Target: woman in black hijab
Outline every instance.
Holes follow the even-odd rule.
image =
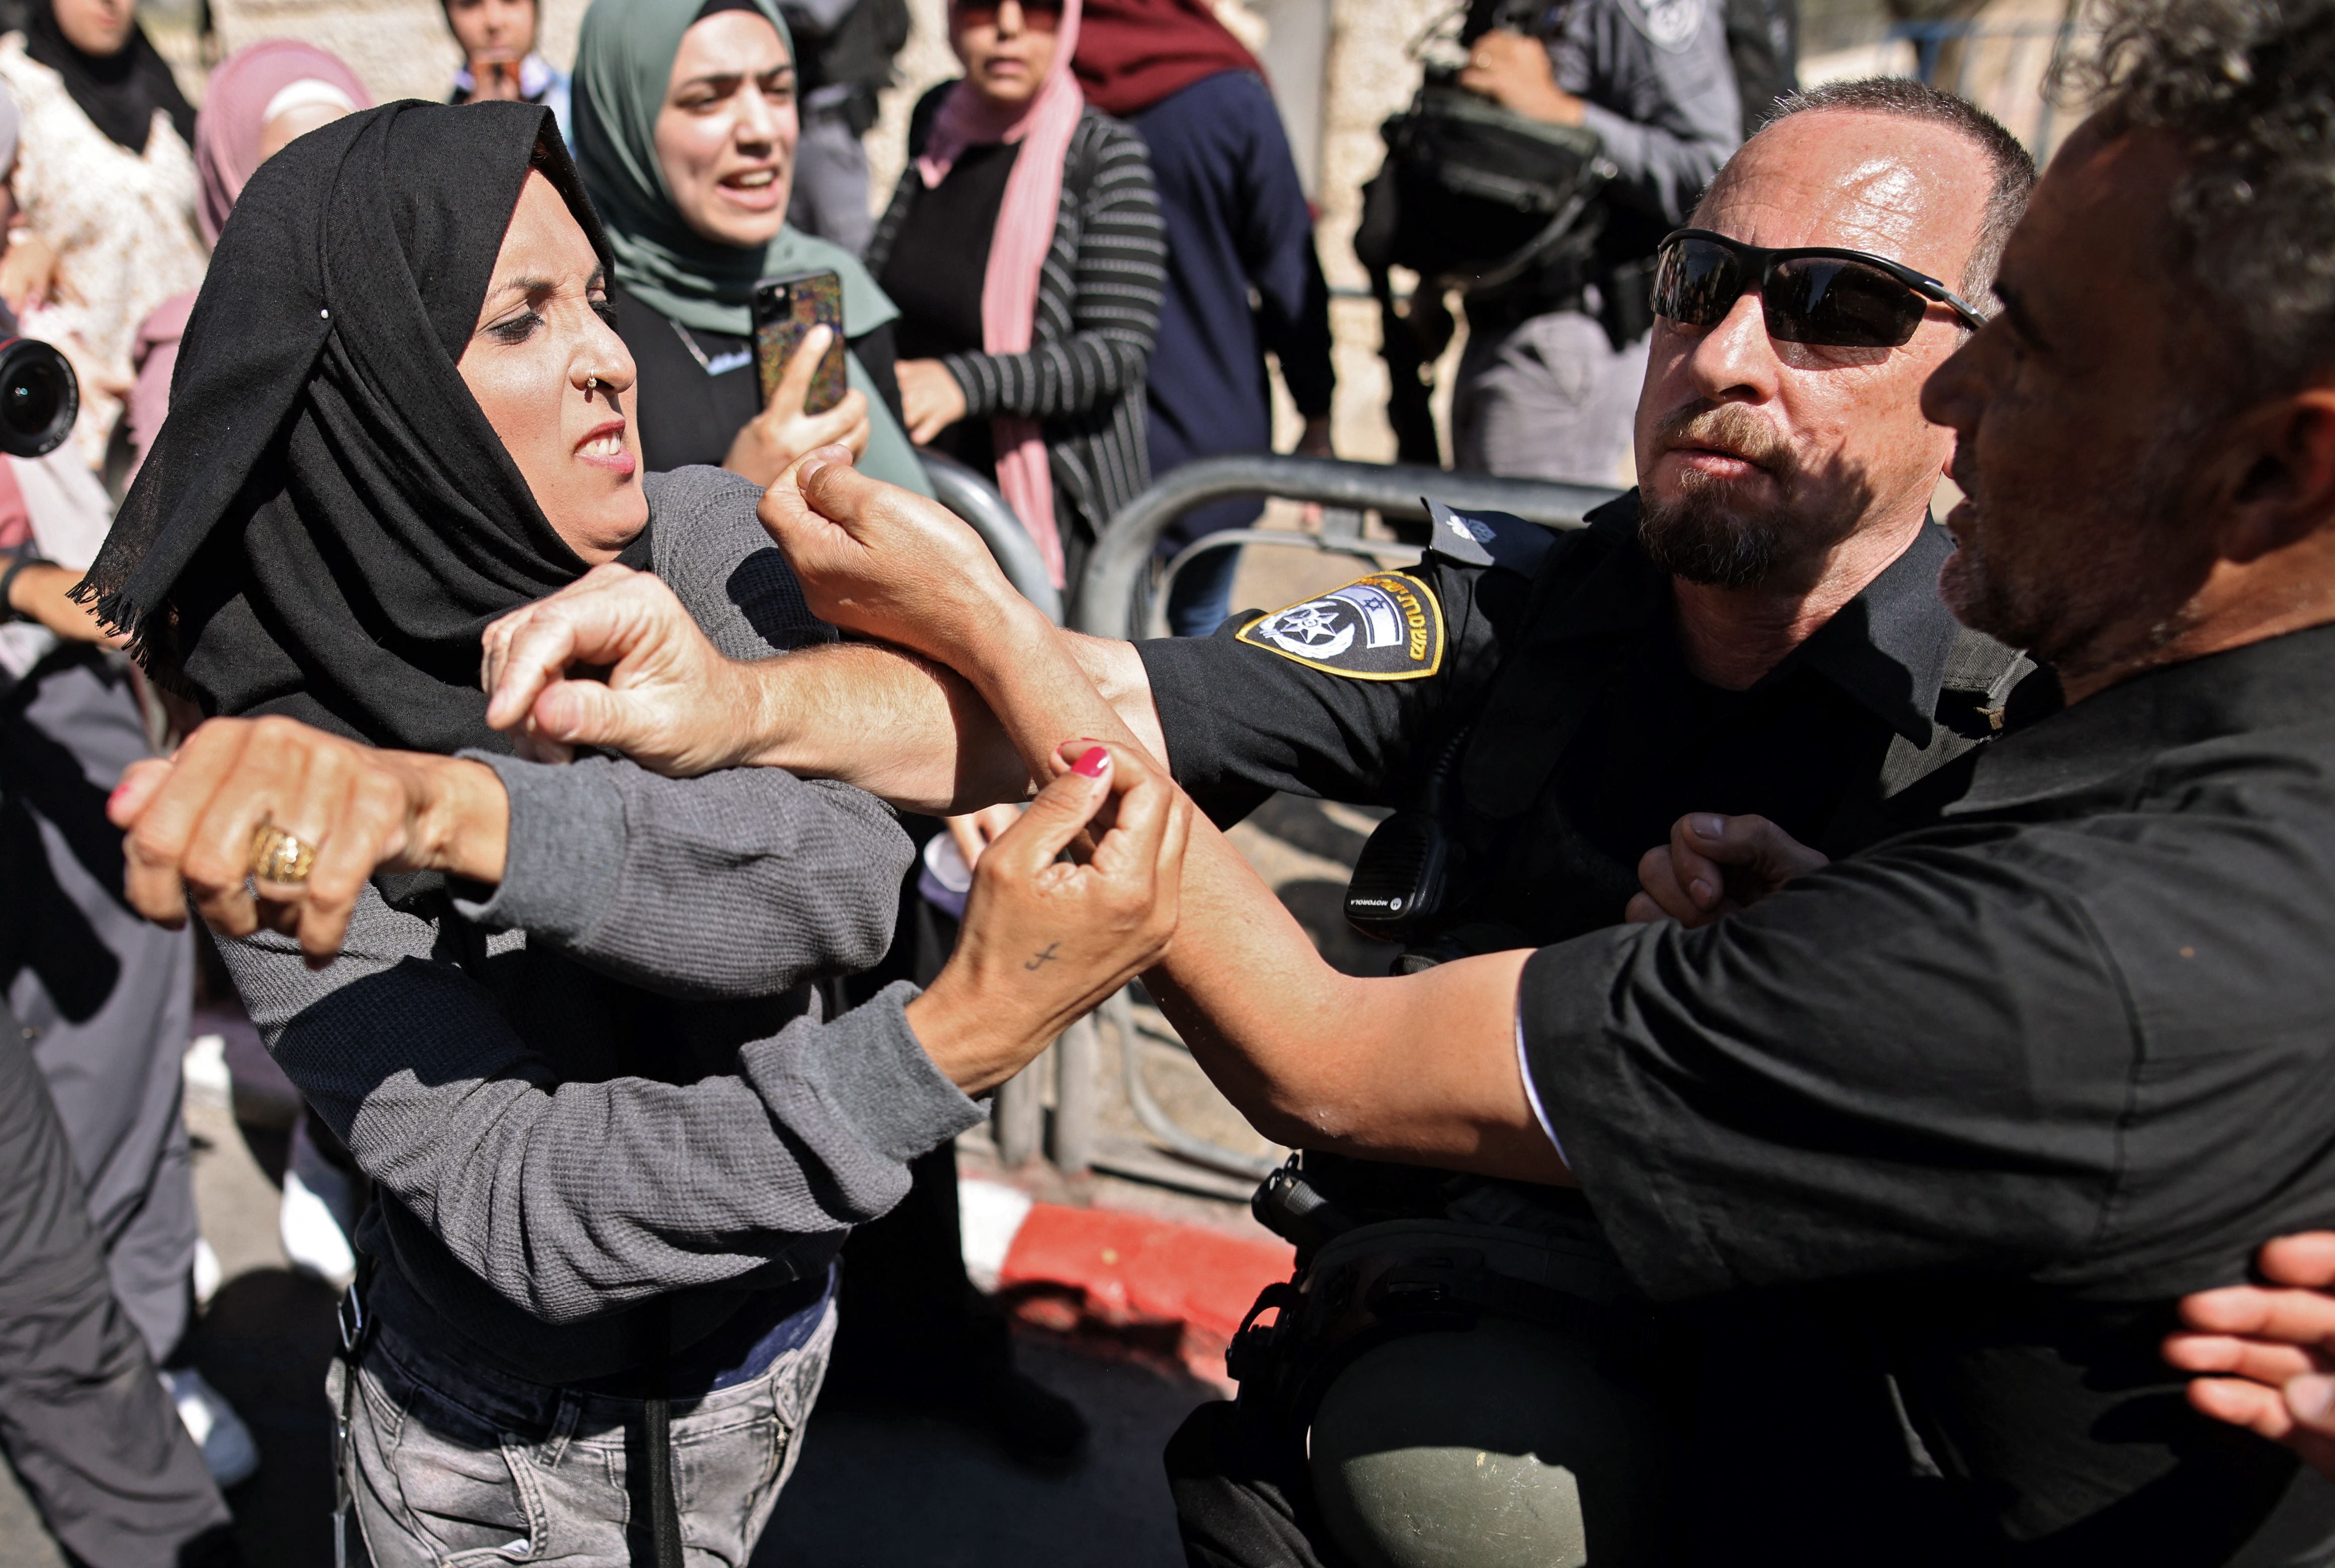
[[[762,657],[827,637],[754,516],[758,490],[716,469],[643,477],[626,403],[635,367],[604,317],[607,248],[546,109],[400,103],[353,116],[301,139],[258,170],[227,226],[184,337],[171,411],[83,592],[209,714],[287,716],[373,746],[442,754],[402,760],[474,803],[438,873],[376,877],[357,898],[340,959],[317,969],[274,932],[223,933],[222,952],[272,1052],[375,1182],[380,1199],[359,1225],[360,1291],[374,1336],[358,1357],[365,1398],[343,1397],[354,1513],[380,1568],[513,1544],[576,1563],[627,1563],[626,1520],[742,1563],[789,1466],[834,1332],[830,1262],[848,1228],[897,1201],[909,1159],[981,1115],[922,1051],[896,992],[822,1026],[804,981],[880,957],[908,847],[885,809],[857,791],[762,769],[673,781],[604,757],[557,767],[519,760],[484,720],[480,634],[489,621],[614,559],[656,570],[732,657]],[[716,872],[739,915],[654,942],[636,937]],[[622,865],[572,850],[572,828],[617,819],[633,829]],[[286,725],[251,742],[325,760],[354,749]],[[276,802],[322,866],[351,839]],[[295,884],[311,871],[279,835],[261,871]],[[514,1441],[536,1445],[521,1481],[503,1461]]]

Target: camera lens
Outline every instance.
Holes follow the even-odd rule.
[[[5,387],[5,404],[0,404],[0,419],[5,419],[12,433],[20,439],[35,437],[47,431],[54,421],[61,391],[53,367],[33,363]]]
[[[24,458],[39,457],[57,448],[70,433],[78,411],[78,382],[70,365],[54,347],[38,341],[18,338],[0,344],[0,451]]]

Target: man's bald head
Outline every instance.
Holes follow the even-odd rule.
[[[1763,131],[1719,172],[1703,198],[1703,208],[1723,196],[1729,182],[1759,161],[1743,157],[1769,131],[1798,116],[1831,113],[1874,115],[1914,125],[1935,127],[1967,143],[1983,160],[1991,175],[1970,255],[1957,282],[1957,290],[1965,299],[1981,300],[1989,289],[2005,242],[2024,210],[2039,175],[2032,155],[2001,122],[1966,100],[1910,78],[1879,77],[1836,82],[1785,97]],[[1700,206],[1694,221],[1702,222]],[[1817,129],[1803,124],[1801,132]]]

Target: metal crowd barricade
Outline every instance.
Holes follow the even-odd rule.
[[[973,528],[982,537],[1013,586],[1059,625],[1064,623],[1061,593],[1054,586],[1034,541],[993,484],[969,467],[944,454],[926,450],[918,454],[940,502]]]
[[[1578,527],[1585,513],[1621,493],[1611,487],[1507,479],[1413,465],[1366,463],[1331,459],[1259,454],[1203,460],[1178,468],[1128,504],[1098,542],[1085,567],[1074,617],[1077,630],[1118,639],[1167,634],[1164,610],[1168,588],[1187,561],[1212,547],[1252,544],[1315,549],[1384,561],[1416,561],[1419,547],[1361,537],[1361,512],[1371,509],[1390,519],[1424,520],[1428,495],[1462,511],[1499,511],[1553,528]],[[1151,569],[1158,541],[1174,523],[1198,507],[1224,499],[1255,495],[1321,505],[1326,509],[1322,534],[1235,529],[1211,535],[1179,551],[1156,576]]]
[[[1073,620],[1080,631],[1119,639],[1166,634],[1164,606],[1175,576],[1190,560],[1209,549],[1245,545],[1307,548],[1381,563],[1417,561],[1421,547],[1362,537],[1364,510],[1390,518],[1424,520],[1428,496],[1464,511],[1500,511],[1551,528],[1579,528],[1585,514],[1621,493],[1611,487],[1513,479],[1416,466],[1262,454],[1203,460],[1179,468],[1128,504],[1095,547],[1083,575]],[[1150,1091],[1140,1069],[1145,1048],[1187,1050],[1172,1033],[1139,1021],[1130,992],[1122,992],[1071,1029],[1053,1047],[1058,1086],[1051,1152],[1055,1165],[1071,1175],[1098,1168],[1229,1197],[1243,1197],[1276,1163],[1271,1158],[1223,1147],[1180,1126]],[[1321,534],[1246,529],[1221,531],[1194,541],[1155,571],[1158,543],[1171,526],[1198,506],[1249,495],[1321,504],[1325,509]],[[1099,1019],[1119,1038],[1123,1091],[1152,1144],[1100,1134],[1093,1122],[1101,1098]],[[1010,1164],[1035,1156],[1042,1119],[1034,1072],[1025,1071],[1007,1090],[1022,1086],[1010,1129],[1006,1091],[1001,1091],[998,1118],[1000,1155]]]

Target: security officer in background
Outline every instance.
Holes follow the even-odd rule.
[[[1453,387],[1452,446],[1459,469],[1591,483],[1615,482],[1631,450],[1632,421],[1646,358],[1648,269],[1658,241],[1682,220],[1743,135],[1744,116],[1729,37],[1725,0],[1561,0],[1545,5],[1531,32],[1503,25],[1463,40],[1470,54],[1458,82],[1529,119],[1594,131],[1613,173],[1603,197],[1603,224],[1593,256],[1539,266],[1498,286],[1472,288],[1464,298],[1469,335]]]
[[[877,93],[892,81],[894,60],[908,37],[910,19],[906,0],[790,0],[781,6],[798,50],[797,92],[801,121],[787,221],[797,229],[840,244],[856,255],[864,250],[873,230],[864,136],[878,117]]]
[[[1964,338],[2034,172],[2017,140],[1969,103],[1909,81],[1868,81],[1814,92],[1729,161],[1689,230],[1664,247],[1666,309],[1637,424],[1643,485],[1571,535],[1439,508],[1427,558],[1271,615],[1238,617],[1213,638],[1073,644],[1090,677],[1214,817],[1232,820],[1275,790],[1397,808],[1358,867],[1349,911],[1405,939],[1410,965],[1561,941],[1622,921],[1642,856],[1686,813],[1759,813],[1801,842],[1837,856],[1925,818],[1981,741],[2056,702],[2050,673],[1952,620],[1936,589],[1951,546],[1926,512],[1952,443],[1919,409],[1922,382]],[[1882,1379],[1841,1323],[1778,1305],[1702,1321],[1651,1312],[1575,1192],[1311,1155],[1259,1206],[1301,1244],[1298,1300],[1343,1305],[1237,1346],[1242,1402],[1201,1407],[1168,1457],[1190,1560],[1214,1565],[1577,1563],[1593,1531],[1599,1563],[1657,1561],[1678,1527],[1785,1544],[1796,1563],[1952,1561],[1958,1538]],[[777,733],[739,738],[760,760],[851,780],[915,809],[962,809],[1027,789],[1025,766],[962,696],[952,709],[927,669],[862,644],[755,666]],[[555,734],[623,747],[739,721],[718,681],[689,679],[658,690],[592,688],[589,725]],[[594,595],[538,605],[545,624],[592,624]],[[685,639],[687,617],[639,615],[630,625]],[[1848,247],[1868,259],[1754,251],[1755,247]]]

